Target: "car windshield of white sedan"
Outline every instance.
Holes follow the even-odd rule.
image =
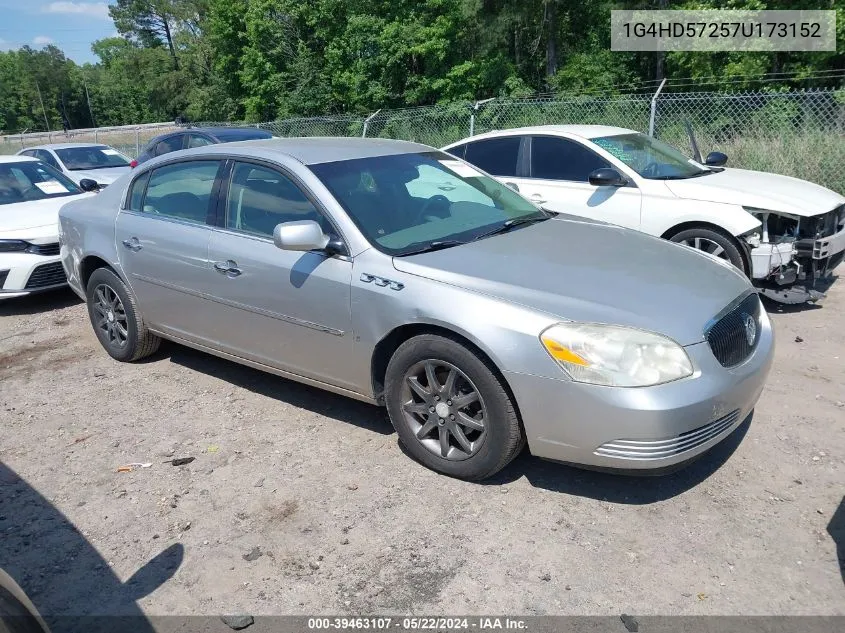
[[[71,195],[82,193],[81,189],[67,177],[48,165],[38,161],[22,161],[9,163],[0,163],[0,205],[26,202]]]
[[[685,156],[678,150],[662,142],[643,134],[630,134],[593,138],[592,142],[612,155],[646,179],[673,180],[692,178],[714,173],[708,169]]]
[[[129,167],[130,159],[111,147],[105,146],[89,146],[54,150],[67,169],[71,171],[88,170],[119,167]]]
[[[509,188],[449,155],[441,152],[427,152],[357,159],[312,165],[311,169],[331,192],[371,243],[384,252],[399,256],[454,246],[549,218],[550,214],[537,208]]]

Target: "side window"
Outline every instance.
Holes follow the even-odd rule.
[[[150,176],[150,172],[146,172],[135,180],[131,186],[131,190],[129,195],[127,209],[134,211],[142,212],[142,201]]]
[[[521,136],[505,137],[488,139],[467,143],[465,160],[494,176],[516,176]]]
[[[57,169],[61,169],[57,161],[49,151],[43,150],[36,150],[35,155],[37,158]]]
[[[20,154],[21,155],[32,157],[36,157],[36,154],[37,150],[27,150],[20,152]]]
[[[164,166],[153,170],[143,201],[142,212],[203,224],[207,222],[209,207],[213,188],[220,161],[203,160],[183,162]]]
[[[278,171],[248,163],[236,163],[232,175],[232,179],[227,198],[226,219],[226,228],[268,237],[272,237],[275,226],[280,223],[301,220],[313,220],[318,222],[325,232],[332,232],[331,226],[326,219],[291,180]]]
[[[208,145],[213,144],[213,141],[203,136],[196,134],[188,134],[188,148],[202,147]]]
[[[465,159],[465,155],[467,146],[466,144],[461,144],[463,145],[456,146],[448,150],[448,153],[454,156],[456,156],[462,159]]]
[[[164,139],[156,144],[154,152],[156,156],[161,155],[182,149],[184,135],[178,134]]]
[[[534,178],[580,182],[587,182],[590,173],[597,169],[611,166],[607,162],[592,151],[579,143],[566,139],[553,137],[538,136],[532,137],[531,154],[531,176]]]

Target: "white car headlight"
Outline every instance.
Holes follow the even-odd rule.
[[[628,387],[642,387],[662,384],[692,375],[693,371],[691,361],[682,346],[667,337],[654,333],[627,327],[595,324],[562,323],[550,327],[541,333],[540,339],[545,349],[573,380],[598,385]]]

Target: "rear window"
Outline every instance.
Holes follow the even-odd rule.
[[[255,129],[257,130],[220,130],[214,132],[214,136],[222,143],[251,140],[264,139],[272,138],[272,134],[263,130]]]
[[[55,149],[56,153],[66,168],[71,171],[80,170],[88,170],[118,167],[129,167],[130,159],[111,147],[105,146],[93,146],[89,147],[80,147],[64,149]]]
[[[494,176],[516,176],[521,137],[515,136],[494,138],[468,143],[466,149],[465,160]]]

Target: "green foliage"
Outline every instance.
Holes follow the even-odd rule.
[[[7,130],[37,129],[166,121],[182,115],[194,120],[245,120],[256,122],[288,117],[368,113],[380,108],[402,108],[439,103],[463,103],[491,97],[524,97],[541,92],[606,96],[653,89],[658,66],[673,80],[665,91],[700,89],[778,89],[826,85],[824,81],[804,82],[821,71],[845,69],[845,0],[826,0],[825,5],[837,9],[839,53],[668,53],[663,55],[609,51],[609,11],[613,8],[818,8],[818,0],[579,0],[265,0],[116,0],[109,8],[120,36],[95,42],[91,48],[100,61],[79,67],[54,48],[0,52],[0,128]],[[778,125],[786,124],[794,114],[777,111],[759,114]],[[760,81],[766,73],[790,73],[793,81]],[[592,119],[616,116],[599,108]]]

